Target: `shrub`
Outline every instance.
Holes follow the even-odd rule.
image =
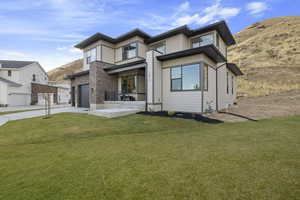
[[[174,116],[176,113],[176,111],[168,111],[168,116]]]

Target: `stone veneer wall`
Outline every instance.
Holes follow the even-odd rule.
[[[54,95],[54,101],[52,102],[57,103],[57,87],[46,85],[35,83],[31,83],[31,105],[34,105],[38,103],[38,94],[41,93],[53,93]]]
[[[95,61],[90,64],[90,73],[89,77],[90,89],[90,106],[91,110],[95,110],[96,109],[101,108],[101,104],[103,104],[105,100],[105,91],[117,91],[118,85],[118,80],[116,75],[110,75],[103,69],[107,67],[113,66],[113,64],[106,63],[101,61]]]
[[[78,98],[79,100],[78,94],[79,94],[78,90],[78,86],[81,85],[85,84],[89,84],[89,74],[87,74],[85,75],[80,76],[73,78],[75,79],[71,79],[71,87],[75,87],[75,95],[74,93],[75,99],[75,105],[77,108],[78,104]],[[88,95],[91,96],[91,95],[92,94]],[[90,96],[89,98],[91,98]]]

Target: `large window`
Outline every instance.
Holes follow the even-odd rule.
[[[194,39],[192,39],[192,48],[195,48],[211,44],[213,44],[214,41],[213,34],[206,34],[208,35],[204,35]]]
[[[165,42],[162,42],[158,43],[154,45],[153,45],[149,48],[152,49],[162,53],[163,54],[167,53],[166,52],[166,47]]]
[[[122,80],[122,93],[132,93],[136,92],[136,76],[134,75],[130,76],[123,76],[121,80]]]
[[[91,62],[96,61],[96,48],[92,48],[94,49],[91,49],[85,52],[86,56],[86,64],[90,64]]]
[[[171,91],[177,91],[196,90],[200,90],[201,86],[201,71],[200,64],[192,64],[188,65],[184,65],[176,67],[172,67],[171,70]],[[204,75],[204,90],[208,90],[208,65],[204,64],[204,71],[203,69]]]
[[[133,58],[137,56],[137,42],[133,42],[135,43],[130,43],[130,44],[123,47],[123,53],[122,57],[124,61],[125,60]]]

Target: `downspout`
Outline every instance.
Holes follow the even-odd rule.
[[[215,69],[216,73],[216,110],[218,113],[218,69],[224,65],[228,64],[227,63],[226,61],[225,63],[219,66]]]
[[[204,65],[202,61],[201,63],[201,70],[200,68],[201,72],[201,113],[204,113]]]

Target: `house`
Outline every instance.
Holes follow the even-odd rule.
[[[32,61],[22,61],[4,60],[0,60],[0,105],[11,106],[21,106],[39,104],[43,101],[43,94],[47,93],[51,93],[52,98],[52,102],[57,102],[56,98],[57,94],[57,88],[48,85],[48,76],[47,74],[38,62]]]
[[[48,85],[52,86],[57,87],[57,104],[69,104],[71,100],[71,92],[70,83],[67,83],[59,81],[50,81],[49,80]]]
[[[125,104],[129,106],[138,105],[149,111],[169,110],[187,112],[197,112],[202,113],[230,107],[236,101],[237,77],[243,74],[234,63],[227,63],[227,46],[235,45],[235,41],[225,21],[221,21],[210,25],[196,29],[191,29],[185,25],[157,35],[152,36],[138,29],[134,30],[115,38],[103,34],[97,33],[81,42],[75,46],[83,51],[84,62],[83,71],[69,76],[71,82],[72,106],[87,107],[93,110]]]

